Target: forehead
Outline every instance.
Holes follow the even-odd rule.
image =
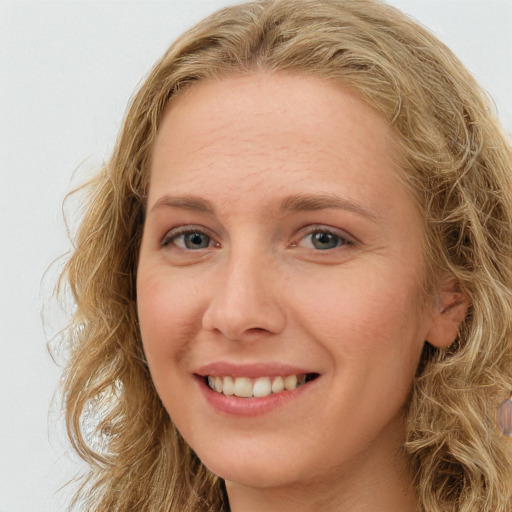
[[[356,137],[364,131],[370,131],[379,136],[376,140],[365,140],[365,145],[381,143],[382,150],[386,151],[392,147],[395,139],[392,127],[382,116],[339,80],[323,78],[311,75],[279,71],[274,73],[260,71],[208,80],[202,80],[171,98],[164,112],[157,139],[162,139],[169,128],[175,128],[173,135],[178,136],[180,131],[185,137],[184,129],[193,127],[196,134],[210,137],[212,142],[228,128],[248,136],[253,132],[262,131],[273,136],[295,132],[295,137],[301,129],[307,141],[318,132],[328,140],[328,130],[322,130],[328,120],[336,124],[336,132],[330,134],[334,137],[344,137],[351,133]]]
[[[149,207],[163,193],[189,194],[192,189],[206,195],[221,191],[226,198],[242,194],[254,195],[261,186],[276,191],[283,187],[300,194],[306,188],[310,191],[327,192],[334,186],[341,186],[347,196],[360,195],[360,199],[370,202],[390,188],[399,186],[396,144],[393,129],[385,119],[339,82],[301,74],[260,72],[200,82],[172,99],[165,111],[153,149],[149,197]]]

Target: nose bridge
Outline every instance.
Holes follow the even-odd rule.
[[[237,247],[233,247],[218,274],[213,296],[203,318],[203,327],[208,330],[220,332],[228,339],[241,340],[248,334],[257,332],[278,333],[284,328],[285,316],[279,304],[278,295],[277,279],[279,273],[276,262],[270,253],[247,244],[241,244]]]

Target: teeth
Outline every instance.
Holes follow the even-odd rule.
[[[292,390],[296,388],[297,386],[297,376],[295,375],[289,375],[291,376],[287,376],[284,380],[284,386],[286,390]]]
[[[272,391],[273,393],[277,393],[282,391],[285,389],[283,377],[277,376],[272,383]]]
[[[245,377],[238,377],[234,378],[230,376],[223,377],[217,376],[208,376],[207,380],[209,387],[219,393],[229,396],[234,395],[238,397],[248,398],[255,397],[264,397],[274,393],[278,393],[287,390],[293,390],[306,383],[306,374],[298,376],[294,375],[272,377],[260,377],[256,379],[252,379]]]
[[[254,397],[264,397],[269,395],[272,393],[271,384],[270,378],[266,377],[262,377],[257,379],[254,383],[252,393]]]
[[[233,378],[228,376],[229,377],[224,377],[223,382],[223,386],[222,391],[224,395],[230,396],[235,394],[235,383]]]
[[[251,397],[253,394],[253,387],[251,382],[249,378],[242,377],[235,379],[235,395],[239,397]],[[224,390],[222,388],[221,392]]]

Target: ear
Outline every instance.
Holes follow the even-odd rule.
[[[469,305],[469,300],[466,294],[461,290],[458,282],[451,279],[442,284],[439,288],[434,306],[434,311],[426,338],[426,340],[432,345],[439,348],[446,348],[454,342],[458,334],[460,326],[466,316]]]

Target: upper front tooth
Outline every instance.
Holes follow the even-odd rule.
[[[253,397],[264,397],[270,395],[272,391],[271,382],[269,377],[260,377],[254,382],[253,389]]]
[[[252,383],[250,379],[245,377],[237,377],[234,382],[235,386],[235,395],[239,397],[245,397],[247,398],[253,396],[253,388]]]

